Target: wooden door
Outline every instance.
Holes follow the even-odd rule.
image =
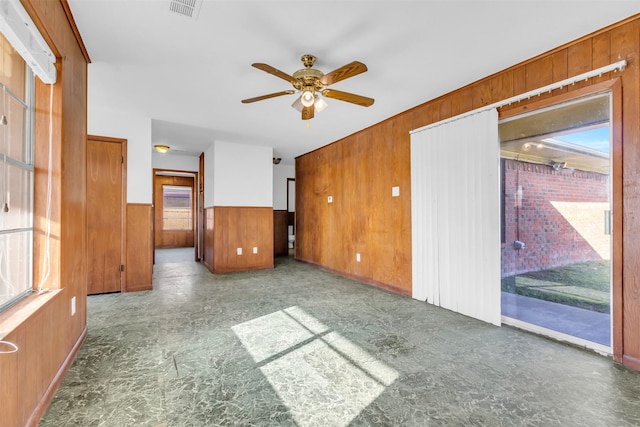
[[[123,164],[124,160],[123,141],[107,138],[89,137],[87,147],[87,194],[88,262],[88,294],[95,294],[121,291],[122,287],[123,241],[123,222],[124,200],[125,195],[123,189]]]

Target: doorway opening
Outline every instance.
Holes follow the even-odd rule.
[[[499,124],[501,169],[501,286],[503,323],[514,325],[605,353],[611,353],[612,341],[612,179],[612,110],[611,93],[607,92],[558,104],[501,120]]]
[[[294,256],[295,252],[295,236],[296,232],[295,229],[295,202],[296,198],[295,185],[295,178],[287,178],[287,224],[288,246],[288,251],[290,256]]]
[[[153,194],[154,206],[154,263],[161,262],[185,261],[185,257],[192,261],[199,261],[198,239],[198,195],[196,191],[197,173],[188,171],[154,170],[154,190]]]

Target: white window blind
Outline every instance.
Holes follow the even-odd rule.
[[[412,241],[413,259],[412,271],[413,297],[496,325],[500,325],[500,232],[499,189],[499,144],[497,114],[496,109],[490,109],[432,126],[411,134]]]

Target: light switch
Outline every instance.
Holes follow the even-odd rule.
[[[237,248],[237,255],[242,255],[242,248]]]
[[[253,247],[253,254],[257,254],[258,252],[258,247]]]
[[[332,196],[328,196],[328,203],[332,203],[333,201],[333,200]]]
[[[359,262],[361,261],[361,257],[360,253],[356,253],[356,261]]]
[[[393,187],[392,188],[392,197],[398,197],[400,194],[400,188],[399,186],[395,186]]]

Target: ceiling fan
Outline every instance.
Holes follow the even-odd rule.
[[[313,68],[316,57],[306,53],[300,58],[305,68],[297,71],[290,75],[264,63],[253,63],[252,66],[289,82],[295,90],[287,90],[242,100],[241,103],[251,103],[280,96],[293,94],[297,92],[302,93],[291,106],[301,112],[302,120],[308,120],[314,117],[315,111],[321,112],[327,105],[320,95],[366,107],[373,105],[374,99],[342,91],[326,88],[329,86],[340,81],[367,71],[366,65],[357,61],[352,62],[325,74],[321,71]]]

